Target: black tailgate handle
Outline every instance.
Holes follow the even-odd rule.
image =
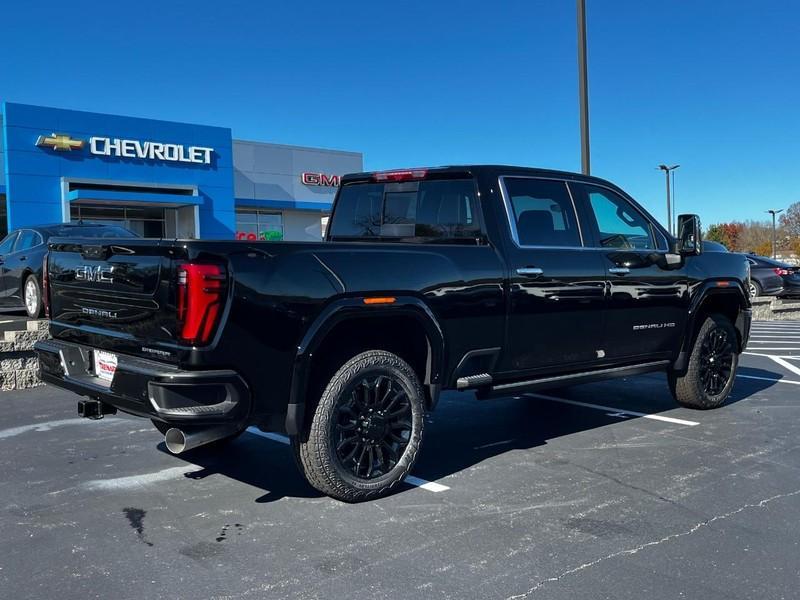
[[[124,254],[128,255],[135,254],[135,250],[123,246],[111,245],[106,246],[102,245],[83,245],[81,249],[81,255],[84,259],[97,260],[107,260],[111,255],[118,254]]]
[[[83,245],[80,252],[82,257],[89,260],[104,260],[108,257],[109,251],[109,247],[101,245]]]

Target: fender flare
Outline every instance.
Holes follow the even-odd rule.
[[[743,313],[747,313],[747,319],[737,318],[734,327],[738,330],[741,337],[741,348],[746,344],[749,331],[751,309],[749,305],[748,297],[741,282],[737,280],[712,280],[703,282],[696,291],[690,303],[689,314],[685,329],[685,333],[679,354],[673,366],[673,370],[680,371],[686,368],[697,329],[697,316],[704,303],[711,297],[723,295],[730,296],[736,296],[738,300],[740,317]],[[742,321],[746,320],[746,324]]]
[[[428,342],[428,357],[423,385],[429,388],[431,409],[437,403],[442,383],[445,353],[444,338],[441,326],[427,304],[416,296],[394,296],[395,300],[392,304],[365,305],[363,296],[337,299],[328,304],[309,326],[297,348],[293,362],[289,398],[285,423],[286,433],[295,436],[303,430],[305,409],[305,399],[311,362],[314,354],[333,327],[346,320],[366,317],[406,315],[416,319],[423,328]]]

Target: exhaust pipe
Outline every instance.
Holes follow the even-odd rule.
[[[204,445],[217,441],[234,434],[238,431],[236,425],[223,425],[187,431],[184,431],[178,428],[170,428],[165,435],[165,444],[169,452],[173,454],[180,454],[198,447]]]

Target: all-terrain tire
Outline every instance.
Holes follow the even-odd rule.
[[[316,489],[333,498],[348,502],[357,502],[379,497],[390,492],[402,482],[413,466],[420,448],[424,424],[424,394],[419,379],[413,369],[403,360],[394,354],[380,350],[372,350],[357,355],[346,362],[333,376],[326,386],[316,407],[308,429],[304,435],[294,436],[292,443],[298,465],[309,483]],[[353,473],[343,462],[336,448],[336,431],[338,415],[343,406],[350,403],[357,386],[373,376],[391,380],[406,397],[410,414],[410,433],[403,449],[393,466],[375,478],[362,477]],[[387,468],[391,465],[387,458]]]
[[[671,371],[667,374],[671,392],[678,403],[684,407],[702,410],[716,408],[725,402],[734,384],[739,357],[737,332],[729,319],[719,314],[711,314],[705,320],[699,330],[693,344],[686,372],[682,375]],[[713,389],[709,389],[707,369],[715,367],[714,360],[730,361],[730,368],[724,368],[725,374],[718,375],[716,381],[711,381]],[[726,348],[722,355],[709,354],[710,347],[720,340],[720,335],[725,337]]]

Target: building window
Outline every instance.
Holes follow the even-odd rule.
[[[78,221],[121,225],[140,236],[148,238],[161,238],[165,236],[165,209],[160,207],[134,206],[83,205],[73,203],[70,207],[70,217],[73,222]]]
[[[283,219],[280,213],[251,208],[236,208],[236,240],[248,240],[252,241],[257,240],[278,241],[283,240]]]

